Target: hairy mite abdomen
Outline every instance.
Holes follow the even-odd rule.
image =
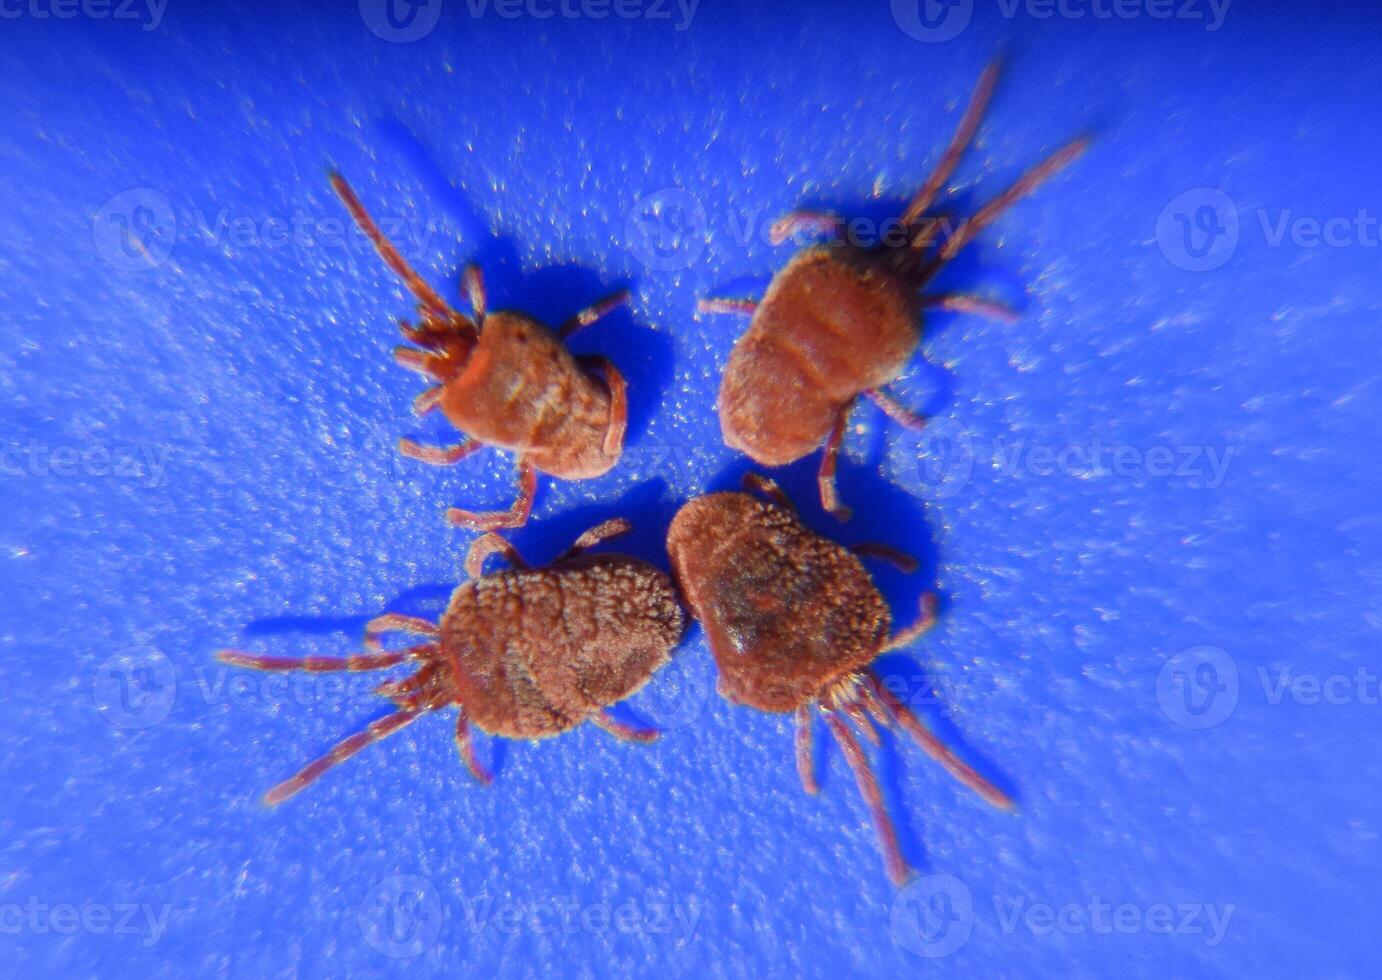
[[[891,626],[888,609],[857,558],[845,549],[811,532],[786,510],[762,503],[743,493],[715,493],[693,500],[678,512],[669,530],[668,549],[676,576],[691,609],[704,626],[721,675],[721,691],[727,698],[767,711],[789,712],[816,697],[828,684],[873,661]]]
[[[909,283],[858,253],[822,246],[802,252],[780,272],[755,311],[752,322],[731,353],[719,396],[719,412],[725,443],[765,465],[784,465],[811,453],[828,434],[840,410],[861,392],[895,379],[911,356],[919,339],[918,302]]]
[[[502,571],[461,585],[456,591],[441,624],[443,649],[450,658],[461,700],[475,725],[486,731],[513,738],[541,738],[564,731],[584,721],[605,706],[633,694],[665,661],[682,634],[685,620],[667,575],[645,562],[622,555],[599,555],[572,559],[539,569]]]
[[[610,419],[611,400],[606,388],[587,374],[553,331],[519,312],[496,312],[486,317],[480,337],[463,370],[446,384],[438,405],[451,423],[482,443],[524,454],[537,468],[558,478],[583,479],[605,474],[617,461],[618,453],[606,455],[603,446]]]

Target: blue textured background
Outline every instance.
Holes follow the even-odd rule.
[[[1378,858],[1378,415],[1378,17],[1235,1],[1217,31],[1201,20],[1041,17],[983,2],[953,40],[915,40],[886,2],[797,7],[705,1],[692,19],[507,19],[448,0],[437,27],[412,44],[383,41],[354,10],[218,9],[174,0],[158,21],[41,18],[42,2],[0,25],[7,98],[0,112],[1,447],[0,634],[5,693],[0,746],[0,973],[17,976],[338,976],[387,970],[412,975],[980,975],[1362,975],[1375,965]],[[518,306],[553,322],[624,283],[636,302],[574,344],[612,355],[632,381],[633,423],[623,466],[590,484],[542,484],[534,521],[514,537],[530,558],[545,561],[590,523],[621,513],[639,524],[628,549],[661,562],[660,536],[677,504],[743,469],[720,444],[712,396],[740,322],[694,316],[698,295],[755,288],[790,254],[763,241],[766,220],[803,201],[887,214],[926,176],[984,62],[1005,45],[1012,58],[981,139],[954,182],[959,204],[971,209],[1064,139],[1091,130],[1097,144],[1075,168],[1004,218],[942,281],[1019,304],[1018,324],[936,315],[900,394],[937,413],[930,435],[900,431],[868,406],[855,415],[840,483],[860,513],[841,538],[880,537],[927,557],[922,575],[878,574],[901,620],[928,583],[946,597],[942,627],[887,668],[913,685],[931,724],[1020,801],[1015,816],[992,812],[900,739],[886,741],[880,769],[908,856],[945,895],[894,900],[861,799],[833,745],[819,799],[799,790],[787,719],[732,708],[718,698],[701,632],[627,709],[667,729],[656,746],[627,746],[592,728],[539,744],[481,742],[500,778],[482,791],[456,760],[449,712],[375,747],[273,813],[257,802],[263,790],[383,710],[360,684],[285,689],[211,661],[226,644],[285,654],[353,650],[363,621],[386,608],[435,615],[456,580],[468,536],[441,523],[446,504],[507,502],[512,464],[488,454],[439,472],[395,458],[397,435],[444,436],[407,416],[420,382],[389,360],[407,298],[357,235],[344,240],[324,168],[338,165],[428,278],[451,297],[463,262],[483,261],[494,306]],[[1177,265],[1177,215],[1206,228],[1202,187],[1226,193],[1240,219],[1238,241],[1213,271]],[[1372,214],[1330,245],[1272,238],[1278,220],[1352,218]],[[1096,444],[1127,450],[1119,467],[1044,460]],[[811,461],[783,475],[818,527],[831,528],[811,500]],[[1095,925],[1096,904],[1128,905],[1123,932]],[[1310,677],[1335,695],[1311,704]]]

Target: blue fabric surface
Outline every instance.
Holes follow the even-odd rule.
[[[391,22],[372,0],[330,14],[299,6],[80,6],[71,18],[38,1],[6,7],[0,180],[3,433],[0,622],[7,706],[0,716],[0,974],[15,976],[928,976],[1365,976],[1374,968],[1378,776],[1378,380],[1377,15],[1259,3],[1071,3],[633,4],[615,9],[446,2]],[[537,744],[480,740],[496,784],[474,786],[455,754],[450,713],[423,721],[344,765],[277,811],[260,806],[261,792],[385,710],[366,677],[288,682],[215,664],[224,645],[284,655],[356,650],[363,622],[385,609],[435,617],[459,579],[468,535],[443,524],[444,507],[506,505],[513,463],[489,453],[440,471],[395,456],[398,435],[446,441],[446,425],[409,414],[421,383],[389,357],[409,298],[349,223],[325,176],[337,166],[427,279],[456,303],[459,269],[479,260],[495,307],[518,307],[552,324],[622,285],[635,301],[572,341],[578,353],[608,353],[629,377],[633,410],[624,462],[594,482],[542,482],[532,522],[512,537],[529,559],[546,561],[598,520],[626,515],[637,527],[622,548],[662,564],[666,522],[689,496],[734,485],[746,465],[721,445],[713,398],[740,319],[695,316],[699,296],[754,294],[792,252],[766,241],[769,221],[803,203],[879,218],[894,213],[930,171],[983,65],[1001,49],[1010,59],[986,124],[952,185],[955,213],[967,214],[1069,137],[1093,134],[1088,156],[984,234],[936,284],[1013,303],[1016,324],[938,312],[897,394],[935,416],[926,432],[903,431],[867,404],[853,415],[839,480],[856,520],[837,528],[813,500],[815,458],[778,474],[814,526],[852,542],[875,537],[922,556],[921,573],[877,572],[898,621],[909,622],[923,588],[941,592],[943,622],[921,645],[884,661],[941,736],[1019,801],[1015,814],[992,811],[900,737],[873,754],[917,884],[900,894],[885,878],[867,812],[837,747],[822,745],[823,793],[804,795],[794,769],[790,719],[731,707],[718,696],[702,631],[621,713],[666,730],[654,746],[624,745],[592,726]]]

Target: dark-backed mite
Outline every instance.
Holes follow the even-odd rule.
[[[724,442],[764,466],[782,466],[803,458],[825,443],[818,479],[823,506],[842,521],[850,515],[835,493],[834,474],[849,412],[860,394],[870,397],[889,416],[907,427],[919,427],[925,420],[902,406],[882,388],[898,377],[920,342],[922,310],[937,307],[1013,318],[1010,310],[970,295],[919,295],[919,290],[972,239],[1006,209],[1077,158],[1088,144],[1079,138],[1054,153],[958,227],[933,252],[928,252],[946,218],[928,213],[976,133],[997,79],[996,63],[984,71],[954,137],[935,170],[899,218],[897,234],[867,245],[846,240],[803,249],[777,274],[761,300],[710,299],[700,302],[701,312],[752,314],[751,325],[732,348],[717,401]],[[843,218],[821,212],[796,211],[777,221],[770,232],[775,244],[804,229],[833,234],[845,227]]]
[[[994,806],[1011,809],[1011,800],[961,760],[925,728],[909,707],[868,668],[881,653],[909,645],[935,623],[935,597],[923,596],[921,617],[915,624],[890,635],[891,619],[887,606],[856,554],[885,558],[910,571],[916,563],[887,546],[869,543],[848,549],[813,533],[800,522],[791,503],[773,481],[751,474],[744,481],[772,501],[767,504],[746,493],[712,493],[684,504],[671,523],[667,545],[675,577],[693,614],[703,625],[720,673],[719,690],[728,700],[765,711],[795,714],[797,767],[807,792],[816,793],[812,743],[812,706],[819,710],[841,748],[871,812],[890,878],[900,885],[910,874],[868,760],[846,718],[876,745],[879,741],[874,724],[889,728],[896,722],[948,771]]]
[[[590,479],[608,472],[621,456],[627,419],[626,383],[606,357],[573,357],[564,340],[631,299],[624,289],[578,313],[556,331],[515,310],[488,312],[481,270],[472,264],[465,269],[461,283],[472,304],[473,317],[451,308],[408,264],[378,228],[346,181],[337,173],[330,174],[333,187],[384,260],[419,300],[417,325],[400,320],[404,336],[419,348],[399,347],[394,351],[397,362],[437,382],[413,402],[418,416],[437,409],[467,438],[450,447],[430,447],[402,438],[397,447],[405,456],[434,465],[452,465],[488,445],[517,454],[518,496],[508,511],[477,513],[451,507],[446,517],[454,524],[485,531],[523,526],[531,512],[538,471],[563,479]]]
[[[605,708],[637,692],[666,661],[685,629],[684,616],[667,575],[646,562],[621,554],[583,555],[588,548],[630,529],[628,522],[617,518],[589,530],[550,565],[530,569],[512,545],[492,532],[473,542],[465,564],[470,580],[457,587],[438,625],[415,617],[387,613],[366,625],[366,652],[346,657],[283,658],[229,650],[217,655],[227,665],[272,671],[367,671],[414,661],[418,669],[408,677],[384,683],[375,692],[393,702],[397,709],[340,742],[329,752],[265,794],[265,802],[272,807],[303,789],[332,767],[432,711],[454,704],[458,708],[456,743],[471,775],[486,785],[492,779],[475,757],[469,731],[471,725],[489,734],[514,739],[542,739],[591,721],[624,740],[651,741],[658,733],[624,725],[609,715]],[[382,651],[380,636],[393,632],[421,635],[428,641],[401,651]],[[483,575],[484,560],[497,551],[514,567]]]

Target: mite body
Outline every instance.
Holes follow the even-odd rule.
[[[604,357],[575,357],[567,348],[565,339],[630,299],[623,290],[579,313],[556,331],[515,310],[488,312],[482,274],[476,265],[465,268],[463,287],[472,304],[471,316],[451,308],[408,264],[384,236],[340,174],[332,174],[332,185],[388,266],[398,274],[418,299],[418,324],[402,321],[403,335],[417,347],[399,347],[395,352],[396,361],[436,382],[416,399],[414,409],[419,416],[437,409],[468,438],[450,447],[428,447],[407,439],[399,440],[399,452],[425,463],[451,466],[487,445],[517,454],[519,493],[508,511],[479,513],[451,507],[446,515],[453,524],[484,530],[522,526],[530,515],[538,471],[563,479],[589,479],[609,472],[621,455],[627,419],[626,384],[620,372]]]
[[[842,520],[850,515],[835,493],[834,474],[849,412],[860,394],[873,399],[892,419],[915,429],[925,421],[892,398],[883,387],[899,376],[920,341],[921,313],[930,306],[1013,318],[1010,310],[976,297],[950,294],[922,296],[919,291],[952,257],[1006,209],[1075,159],[1086,148],[1085,140],[1075,140],[1040,163],[938,244],[937,231],[946,219],[929,213],[976,132],[998,76],[995,64],[984,72],[956,133],[936,169],[899,218],[897,234],[880,236],[878,244],[836,240],[845,226],[842,218],[821,212],[797,211],[774,223],[771,239],[777,244],[801,230],[830,234],[832,244],[812,246],[798,254],[777,274],[761,300],[711,299],[700,302],[702,312],[752,314],[750,325],[731,351],[717,405],[725,443],[765,466],[781,466],[802,458],[826,443],[818,478],[823,506]]]
[[[463,760],[474,777],[487,784],[491,777],[477,761],[470,738],[471,725],[488,734],[515,739],[538,739],[553,736],[590,721],[626,740],[649,741],[657,733],[628,727],[609,716],[606,707],[635,693],[668,659],[684,630],[684,616],[667,575],[646,562],[620,554],[585,555],[586,548],[630,529],[627,522],[614,519],[584,533],[567,552],[545,567],[529,568],[511,544],[491,532],[473,542],[465,566],[471,578],[456,589],[439,623],[393,614],[378,617],[366,626],[366,652],[348,657],[281,658],[224,650],[218,659],[231,665],[271,671],[363,671],[414,663],[418,669],[408,677],[382,684],[375,692],[392,701],[397,710],[342,741],[328,753],[267,793],[265,802],[274,806],[309,785],[328,769],[429,712],[454,704],[458,709],[456,741]],[[402,651],[382,651],[379,637],[392,632],[416,634],[426,641]],[[486,557],[500,551],[513,568],[482,575]]]
[[[868,667],[883,652],[907,646],[935,624],[935,596],[924,596],[921,617],[914,625],[892,634],[889,609],[856,555],[888,558],[908,570],[916,566],[908,557],[882,545],[864,544],[849,550],[806,529],[780,488],[765,478],[749,476],[745,482],[770,498],[768,504],[746,493],[715,493],[690,501],[675,516],[668,535],[668,549],[676,579],[694,616],[703,624],[720,673],[719,690],[729,700],[765,711],[795,714],[797,766],[806,790],[816,793],[812,743],[812,708],[819,710],[841,748],[871,811],[890,878],[901,884],[911,872],[902,855],[877,782],[851,724],[877,745],[879,726],[901,725],[932,757],[991,804],[1008,809],[1012,802],[935,738],[905,704]]]

